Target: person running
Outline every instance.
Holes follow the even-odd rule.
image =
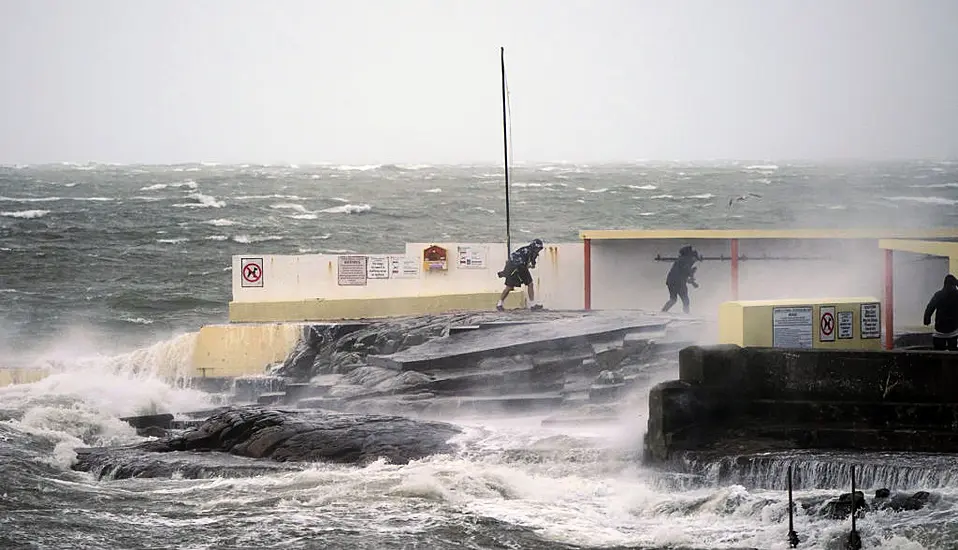
[[[930,325],[933,313],[935,316],[935,321],[933,339],[933,346],[935,350],[945,350],[958,351],[958,278],[949,273],[944,279],[943,287],[935,293],[927,305],[924,315],[924,325]]]
[[[544,245],[541,239],[536,238],[529,244],[519,248],[512,252],[502,271],[498,272],[498,277],[505,279],[505,287],[501,294],[496,306],[497,311],[504,311],[504,301],[512,290],[523,285],[527,287],[530,309],[535,310],[543,309],[541,305],[535,302],[534,284],[530,269],[535,268],[538,255],[543,249]]]
[[[691,284],[694,288],[699,288],[694,276],[697,268],[693,264],[702,259],[698,252],[689,244],[680,249],[679,256],[673,264],[666,278],[666,285],[669,291],[669,299],[661,310],[666,313],[674,306],[678,298],[682,299],[684,313],[688,314],[690,303],[687,284]]]

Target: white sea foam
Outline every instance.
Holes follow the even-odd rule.
[[[29,219],[40,218],[50,213],[50,210],[33,209],[35,210],[13,211],[8,211],[0,212],[0,216],[16,218]]]
[[[885,200],[899,202],[914,202],[935,205],[943,205],[952,206],[958,204],[958,199],[952,199],[941,197],[926,197],[904,196],[893,196],[889,197],[883,197]]]
[[[192,193],[188,196],[198,201],[194,203],[181,203],[172,205],[175,207],[198,208],[222,208],[227,204],[223,201],[221,201],[212,196],[200,193]]]
[[[715,197],[716,196],[710,193],[704,193],[702,194],[690,195],[685,197],[685,198],[692,199],[710,199]]]
[[[443,189],[439,188],[432,188],[424,191],[424,192],[429,193],[441,193]]]
[[[751,165],[744,167],[745,171],[773,172],[778,170],[779,166],[772,164],[764,164],[760,165]]]
[[[673,195],[669,194],[658,194],[660,195],[655,195],[648,197],[651,199],[673,199],[674,197]]]
[[[272,241],[283,240],[284,237],[275,235],[257,236],[252,236],[243,234],[245,235],[237,235],[231,238],[234,242],[245,244]]]
[[[304,200],[304,198],[296,195],[282,194],[269,194],[267,195],[239,195],[232,198],[236,200],[263,200],[268,199],[291,200]]]
[[[659,188],[655,185],[650,184],[647,184],[643,185],[628,185],[628,188],[638,190],[655,190]]]
[[[289,203],[282,203],[278,204],[269,205],[271,209],[288,210],[293,210],[301,213],[305,213],[309,211],[301,204]]]
[[[314,213],[305,213],[301,214],[291,215],[285,216],[290,219],[307,220],[314,220],[318,218],[318,215]]]
[[[950,182],[946,183],[942,183],[923,185],[912,185],[909,187],[916,188],[958,188],[958,182]]]
[[[179,244],[189,242],[190,239],[186,237],[178,237],[180,238],[158,239],[156,241],[157,243],[168,244]]]
[[[205,240],[218,241],[224,241],[228,239],[228,237],[224,235],[212,235],[205,237]]]
[[[159,183],[147,186],[141,187],[140,191],[152,191],[161,190],[169,188],[178,188],[197,189],[198,185],[194,180],[189,179],[181,182],[165,183]]]
[[[134,324],[143,325],[149,325],[155,323],[155,320],[141,317],[121,317],[121,320]]]
[[[351,172],[356,171],[364,172],[378,169],[383,166],[379,164],[370,164],[368,165],[340,165],[333,168],[333,169],[341,171]]]
[[[368,204],[360,204],[356,205],[352,204],[343,204],[345,205],[327,208],[320,211],[322,212],[327,213],[340,213],[351,214],[362,213],[370,211],[373,208]]]
[[[210,225],[221,227],[224,226],[231,226],[236,225],[237,222],[233,221],[234,220],[219,218],[221,219],[216,219],[204,221],[203,223]]]
[[[0,400],[7,408],[25,411],[21,419],[8,422],[16,429],[43,436],[57,443],[50,462],[63,467],[69,466],[75,458],[75,447],[124,444],[138,440],[133,429],[119,417],[162,412],[182,412],[207,408],[211,405],[208,394],[182,387],[182,381],[190,370],[197,333],[183,334],[141,349],[114,355],[105,355],[99,351],[103,346],[89,338],[80,330],[59,340],[55,347],[41,352],[32,361],[34,366],[50,373],[38,382],[0,387]]]

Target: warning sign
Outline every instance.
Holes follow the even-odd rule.
[[[854,316],[853,311],[841,311],[837,313],[838,323],[838,339],[854,339]]]
[[[836,329],[835,306],[822,306],[820,309],[820,341],[825,342],[830,342],[835,341],[836,335]]]
[[[486,262],[487,252],[486,247],[476,246],[458,246],[458,268],[466,268],[483,269],[487,268]]]
[[[390,278],[420,278],[421,266],[420,262],[416,257],[393,256],[389,256],[389,274]]]
[[[263,277],[264,273],[263,266],[263,258],[241,258],[240,274],[241,278],[241,287],[264,287],[264,282]]]
[[[365,286],[367,283],[367,257],[356,255],[354,256],[338,256],[338,265],[337,278],[339,286]]]
[[[389,257],[384,255],[374,256],[368,256],[367,273],[368,279],[389,279]]]
[[[860,305],[861,315],[861,339],[873,339],[881,337],[881,328],[880,307],[880,303],[869,303]]]
[[[773,308],[773,347],[780,348],[811,348],[813,341],[813,309],[810,305],[803,307],[781,307]]]

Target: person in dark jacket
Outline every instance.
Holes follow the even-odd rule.
[[[679,256],[673,264],[667,276],[666,281],[670,296],[668,302],[663,306],[662,311],[667,312],[674,306],[678,298],[682,299],[684,313],[689,313],[688,283],[697,289],[698,287],[695,277],[696,268],[693,263],[702,259],[698,252],[689,244],[680,249]]]
[[[529,268],[535,268],[538,255],[543,249],[544,245],[541,239],[536,238],[528,245],[518,248],[510,254],[503,270],[498,272],[498,276],[505,279],[505,287],[496,306],[497,311],[504,311],[504,300],[513,289],[525,284],[528,290],[529,304],[530,309],[535,310],[542,309],[541,304],[536,304],[533,279]]]
[[[924,315],[924,325],[931,325],[932,314],[935,314],[935,321],[933,339],[934,350],[945,350],[958,351],[958,278],[949,273],[944,279],[943,287],[935,293],[927,305]]]

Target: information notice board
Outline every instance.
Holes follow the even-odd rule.
[[[779,307],[773,308],[773,347],[780,348],[811,348],[813,344],[813,308],[809,305],[799,307]]]

